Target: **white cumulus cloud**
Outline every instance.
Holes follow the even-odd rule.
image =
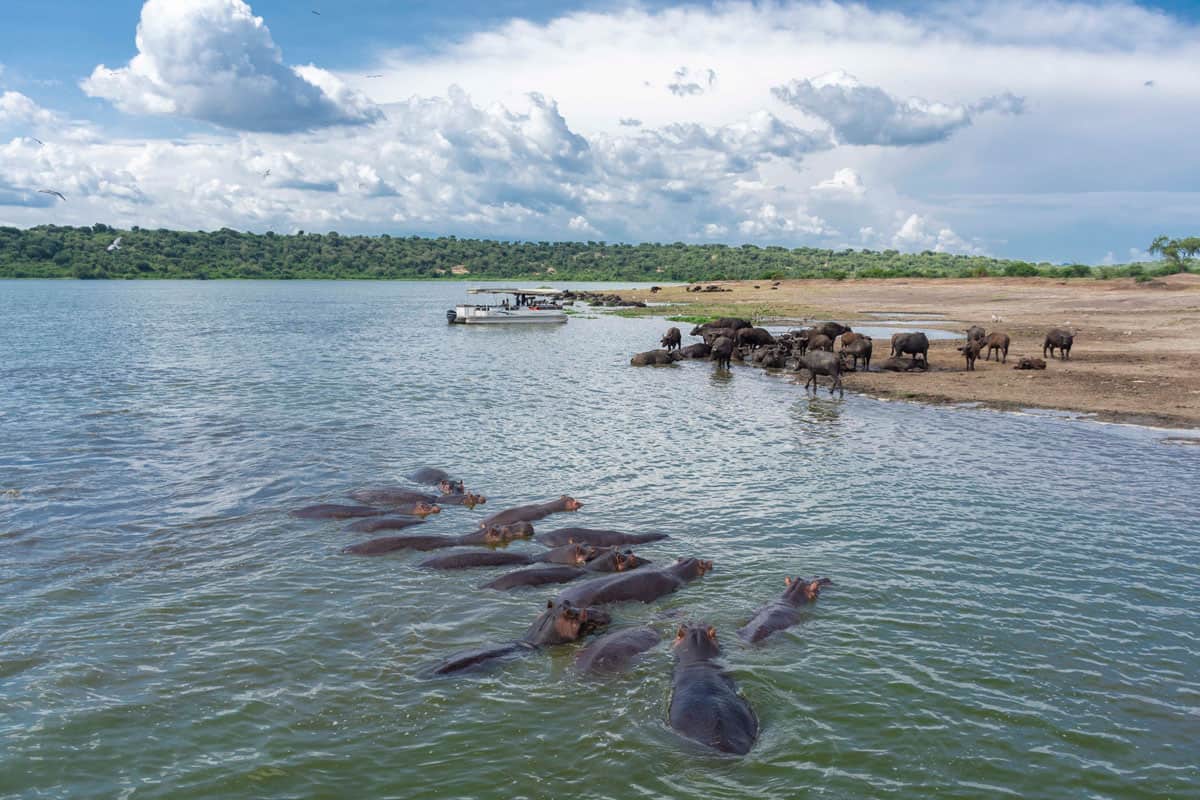
[[[861,176],[855,170],[848,168],[842,168],[837,170],[831,178],[822,181],[811,187],[812,191],[829,195],[853,198],[861,197],[866,191],[866,187]]]
[[[100,64],[80,86],[90,95],[107,99],[124,111],[149,114],[179,115],[238,130],[287,132],[313,129],[327,126],[376,122],[383,114],[373,103],[329,73],[314,66],[288,67],[265,24],[243,0],[146,0],[136,34],[137,54],[127,65],[113,70]]]
[[[773,87],[771,93],[786,104],[825,121],[832,126],[840,142],[855,145],[922,145],[945,140],[954,132],[971,124],[974,115],[987,111],[1016,114],[1023,110],[1023,100],[1009,93],[988,97],[969,105],[932,102],[916,97],[899,100],[878,87],[864,85],[846,72],[838,71],[806,80],[794,80],[785,85]]]

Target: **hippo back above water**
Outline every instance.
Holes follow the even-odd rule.
[[[570,496],[564,495],[557,499],[546,503],[521,506],[496,513],[486,518],[480,524],[480,528],[492,525],[501,525],[519,522],[533,522],[555,513],[576,511],[584,505]]]
[[[623,531],[569,527],[538,534],[535,538],[537,542],[551,547],[572,543],[581,543],[601,547],[640,544],[657,541],[668,538],[667,534],[658,533],[638,534],[627,533]]]
[[[758,642],[777,631],[786,629],[798,623],[800,618],[799,607],[816,601],[822,587],[831,584],[830,578],[821,578],[804,581],[787,577],[785,581],[786,589],[782,597],[759,610],[754,616],[738,633],[739,637],[748,642]]]
[[[702,624],[681,625],[672,647],[677,658],[672,678],[672,693],[668,711],[671,727],[684,736],[721,752],[744,755],[750,751],[758,737],[759,725],[757,717],[751,706],[739,693],[734,679],[714,662],[720,652],[715,628]]]
[[[656,569],[639,569],[632,572],[620,573],[588,581],[569,588],[560,594],[558,599],[576,605],[596,605],[632,601],[649,602],[676,591],[691,581],[702,576],[712,569],[712,562],[693,558],[685,558],[668,567]]]
[[[602,636],[578,652],[576,659],[576,666],[580,671],[603,674],[620,672],[629,668],[639,655],[651,649],[661,641],[660,635],[651,628],[633,628],[619,631]]]
[[[363,517],[382,516],[388,512],[384,509],[368,506],[357,506],[334,504],[318,504],[291,511],[292,516],[303,519],[326,520],[331,519],[338,520]]]

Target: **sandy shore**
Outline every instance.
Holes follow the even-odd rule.
[[[885,397],[937,402],[975,402],[1001,408],[1036,407],[1083,412],[1104,420],[1174,427],[1200,427],[1200,275],[1178,275],[1139,284],[1129,279],[1113,281],[1031,279],[784,281],[774,290],[768,282],[716,282],[732,292],[688,294],[683,287],[669,287],[652,296],[648,291],[621,292],[622,296],[657,302],[687,304],[690,308],[657,309],[661,314],[713,313],[797,322],[834,319],[854,326],[916,313],[922,321],[913,326],[961,332],[969,323],[1009,334],[1012,340],[1007,365],[978,360],[975,372],[966,372],[963,356],[954,349],[962,340],[932,342],[929,373],[857,373],[846,376],[846,388]],[[1077,332],[1070,361],[1049,360],[1045,371],[1018,371],[1011,368],[1022,355],[1041,357],[1044,333],[1054,326],[1069,326]],[[888,342],[876,341],[876,359],[887,358]]]

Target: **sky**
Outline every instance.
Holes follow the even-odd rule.
[[[1191,3],[1073,2],[842,3],[836,2],[611,3],[321,0],[62,0],[28,5],[0,29],[0,226],[104,223],[121,227],[466,236],[501,239],[682,242],[939,251],[1056,262],[1119,263],[1146,258],[1145,249],[1156,235],[1195,235],[1200,211],[1200,5]]]

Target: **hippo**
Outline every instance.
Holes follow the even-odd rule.
[[[711,346],[705,343],[701,342],[682,347],[678,352],[683,359],[705,359],[709,357],[711,353]]]
[[[470,550],[457,552],[431,558],[421,562],[418,566],[436,569],[456,569],[520,564],[551,563],[580,567],[597,554],[595,549],[588,545],[571,544],[536,554],[503,552],[492,550]]]
[[[733,340],[725,336],[717,338],[712,344],[710,359],[716,362],[718,368],[723,367],[727,369],[730,367],[734,346]]]
[[[975,362],[984,345],[982,340],[968,340],[965,344],[956,348],[958,351],[962,352],[966,361],[966,369],[969,371],[975,371]]]
[[[982,327],[977,325],[973,325],[965,330],[968,343],[978,341],[980,342],[984,341],[987,335],[986,330]]]
[[[615,673],[627,670],[638,657],[658,644],[661,640],[660,634],[650,628],[632,628],[605,635],[597,639],[577,653],[575,664],[581,672],[604,673]]]
[[[463,481],[452,479],[450,475],[442,470],[434,468],[421,468],[410,474],[409,479],[416,483],[437,486],[441,494],[465,493]]]
[[[558,599],[578,605],[594,605],[630,601],[651,602],[658,598],[676,591],[691,581],[702,576],[713,568],[712,562],[693,558],[680,559],[672,566],[656,569],[642,569],[591,580],[569,588],[560,593]]]
[[[640,534],[631,534],[620,531],[569,527],[539,534],[534,538],[538,543],[551,547],[572,543],[589,544],[598,547],[606,547],[647,543],[669,538],[667,534],[658,533]]]
[[[922,332],[896,334],[892,338],[892,356],[902,356],[911,354],[914,358],[919,354],[927,364],[929,345],[927,336]]]
[[[487,503],[487,497],[467,492],[463,493],[446,494],[439,497],[436,501],[438,505],[457,505],[472,509],[477,505],[482,505]]]
[[[1070,353],[1073,343],[1074,333],[1068,329],[1054,328],[1046,334],[1043,350],[1043,358],[1047,357],[1047,352],[1052,359],[1056,348],[1059,352],[1060,360],[1070,359]]]
[[[796,359],[796,370],[809,370],[810,376],[805,385],[806,390],[812,385],[814,394],[819,387],[817,379],[819,374],[831,377],[830,394],[837,390],[844,396],[844,390],[841,379],[842,365],[841,356],[830,352],[818,351],[809,353]]]
[[[357,555],[380,555],[403,549],[422,551],[468,545],[504,546],[515,539],[532,537],[534,528],[528,523],[515,523],[511,525],[493,526],[456,537],[427,535],[407,535],[378,538],[346,547],[342,552]]]
[[[879,363],[878,368],[881,371],[898,372],[907,372],[916,370],[923,371],[928,368],[926,364],[913,358],[903,358],[893,357]]]
[[[388,506],[397,504],[421,502],[432,503],[437,502],[437,496],[398,487],[379,487],[367,489],[361,489],[349,493],[349,497],[361,503]]]
[[[751,643],[760,641],[775,632],[791,627],[799,622],[799,606],[816,601],[822,587],[833,582],[827,578],[820,578],[807,581],[785,577],[786,589],[781,598],[760,609],[746,625],[738,631],[739,638]]]
[[[669,365],[682,358],[678,350],[669,350],[659,349],[635,354],[630,360],[631,366],[654,366]]]
[[[669,351],[681,348],[681,333],[678,327],[670,327],[659,343]]]
[[[997,359],[1005,363],[1010,344],[1010,338],[1007,334],[1000,332],[995,332],[990,334],[985,338],[984,343],[987,349],[985,360],[991,360],[993,352],[997,352]]]
[[[383,516],[362,518],[343,529],[349,532],[372,533],[383,530],[399,530],[425,523],[425,519],[407,516]]]
[[[622,553],[613,548],[610,552],[590,560],[582,567],[559,565],[518,570],[499,577],[481,587],[503,590],[523,586],[537,586],[552,583],[564,583],[601,572],[622,572],[634,569],[650,562],[627,551]]]
[[[493,514],[481,521],[479,527],[484,528],[495,525],[501,525],[519,522],[534,522],[554,513],[567,512],[572,512],[582,508],[583,504],[573,498],[563,494],[559,499],[540,504],[533,504],[510,509]]]
[[[490,661],[521,653],[528,653],[543,647],[573,642],[609,624],[612,618],[602,609],[581,607],[552,600],[547,602],[547,607],[532,624],[520,640],[508,644],[458,653],[432,670],[432,675],[449,675],[473,668]]]
[[[686,624],[679,627],[673,646],[676,658],[672,682],[672,693],[668,712],[671,727],[684,736],[721,752],[743,755],[749,752],[758,737],[759,725],[755,712],[746,700],[740,696],[733,678],[714,662],[720,651],[715,628],[704,624]]]
[[[855,337],[847,345],[845,336],[843,339],[843,345],[840,351],[843,357],[850,356],[853,360],[853,369],[857,371],[859,359],[863,361],[863,369],[869,373],[873,347],[873,338],[857,334],[846,334]]]
[[[417,501],[412,503],[400,503],[389,506],[387,510],[387,514],[395,514],[399,515],[419,517],[423,518],[431,515],[440,513],[441,509],[437,504],[432,504],[421,501]]]
[[[364,517],[381,516],[389,512],[383,509],[370,506],[357,506],[333,504],[318,504],[291,511],[291,515],[298,518],[320,520],[333,519],[337,520]]]

